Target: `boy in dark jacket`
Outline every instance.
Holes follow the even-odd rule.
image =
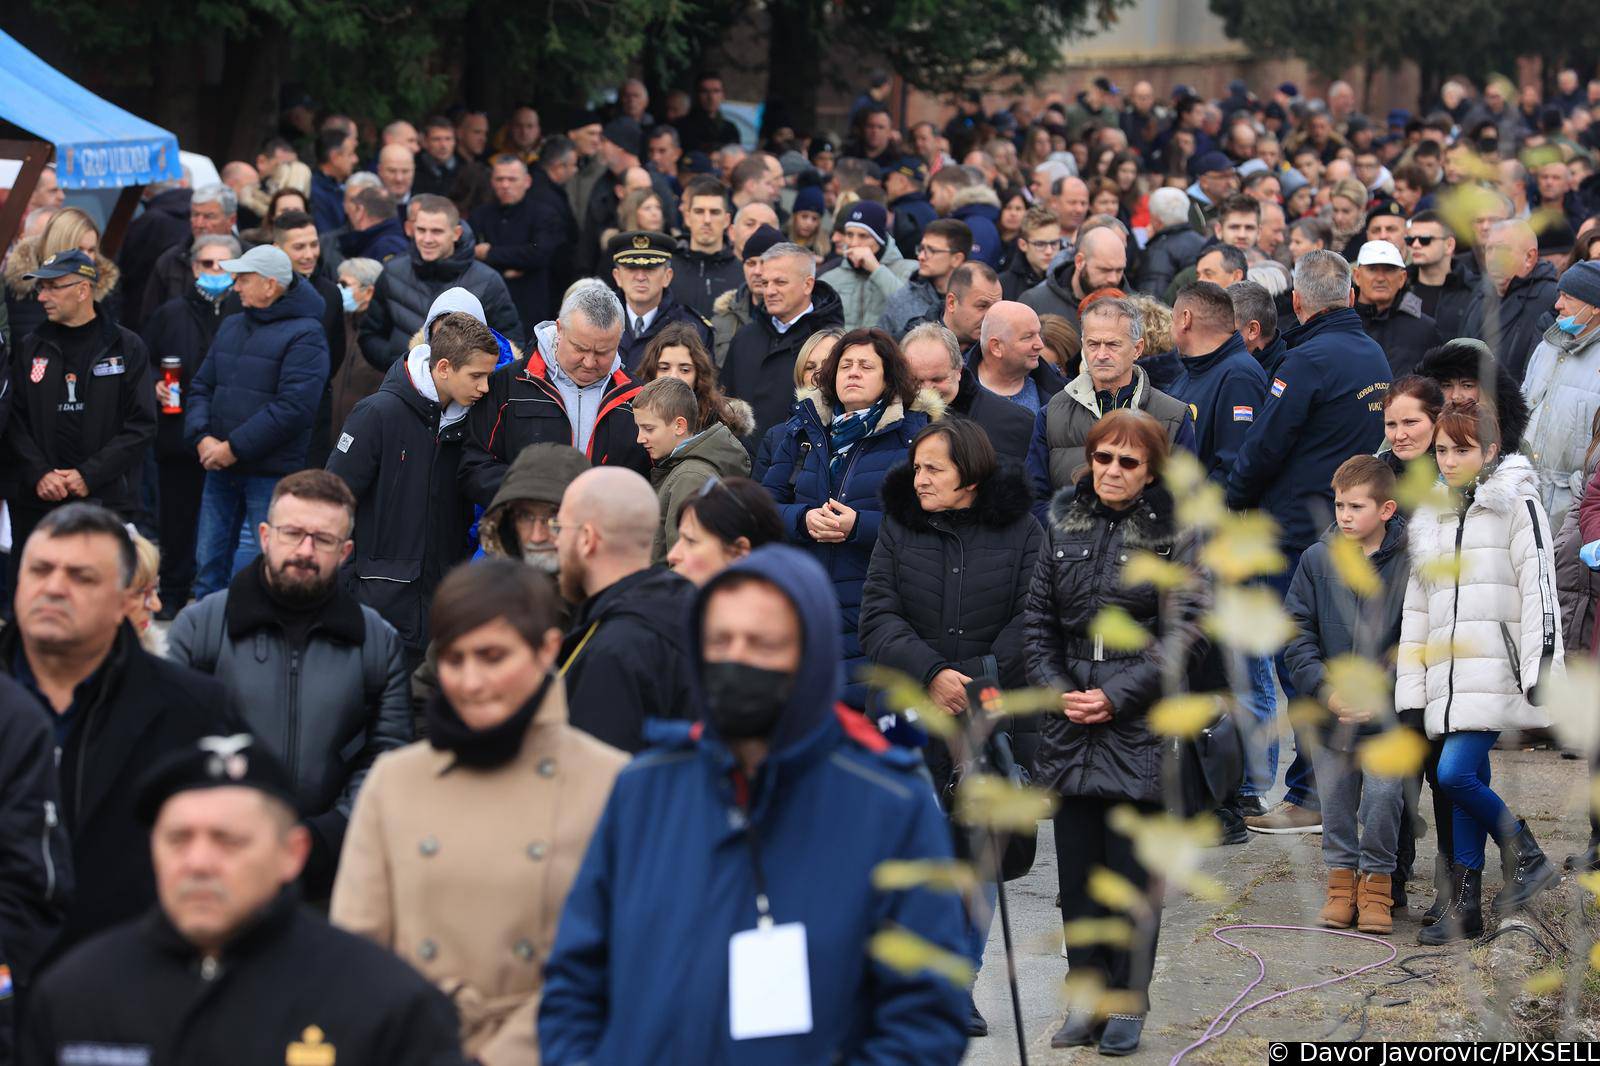
[[[1328,896],[1319,920],[1330,929],[1356,927],[1363,933],[1391,933],[1392,884],[1400,835],[1404,779],[1380,776],[1362,769],[1355,758],[1358,739],[1373,736],[1383,728],[1377,716],[1387,710],[1341,686],[1340,673],[1358,661],[1384,661],[1398,641],[1408,570],[1404,519],[1397,514],[1394,473],[1376,456],[1358,456],[1345,461],[1332,477],[1337,528],[1303,553],[1284,602],[1298,632],[1283,651],[1297,691],[1320,698],[1330,713],[1313,756],[1322,805],[1324,859],[1329,871]],[[1363,584],[1354,572],[1369,567],[1375,574],[1377,597],[1351,587]],[[1352,542],[1367,566],[1348,550]]]
[[[497,338],[481,318],[481,307],[468,291],[456,287],[436,298],[424,328],[426,340],[390,368],[378,393],[359,401],[349,416],[328,461],[328,470],[344,479],[358,500],[354,532],[355,550],[346,575],[358,599],[377,610],[400,634],[412,666],[419,662],[427,644],[426,621],[433,590],[452,565],[469,555],[470,510],[456,484],[467,410],[485,394],[499,354]]]

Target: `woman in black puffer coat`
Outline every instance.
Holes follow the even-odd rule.
[[[1172,671],[1180,688],[1190,663],[1205,649],[1197,624],[1208,599],[1199,582],[1165,596],[1150,585],[1126,587],[1123,568],[1137,550],[1189,567],[1195,562],[1196,536],[1175,527],[1173,499],[1159,480],[1169,450],[1164,427],[1144,412],[1120,409],[1097,421],[1084,442],[1091,473],[1055,496],[1026,608],[1027,674],[1032,683],[1061,693],[1063,715],[1043,715],[1034,782],[1060,795],[1055,830],[1063,920],[1104,917],[1110,913],[1088,896],[1089,872],[1104,865],[1144,891],[1159,924],[1160,893],[1150,893],[1151,874],[1134,858],[1131,840],[1109,826],[1112,810],[1127,805],[1146,815],[1161,810],[1163,740],[1146,727],[1145,716],[1162,695],[1164,675]],[[1099,974],[1108,990],[1130,993],[1140,1004],[1138,1011],[1111,1015],[1100,1028],[1093,1016],[1074,1010],[1052,1040],[1052,1048],[1099,1043],[1102,1054],[1130,1054],[1138,1045],[1157,946],[1154,928],[1129,951],[1100,946],[1068,947],[1069,968],[1074,975]],[[1152,637],[1141,651],[1115,650],[1090,633],[1097,615],[1107,606],[1123,610]],[[1168,663],[1162,643],[1170,636],[1186,649],[1184,663]]]
[[[911,462],[886,473],[880,492],[884,516],[864,584],[858,632],[863,650],[871,662],[905,673],[929,690],[936,707],[955,715],[967,708],[966,683],[976,677],[993,676],[1007,689],[1026,687],[1023,608],[1044,534],[1030,512],[1033,497],[1020,470],[1001,466],[984,429],[968,419],[953,419],[928,426],[911,442]],[[943,742],[932,737],[923,752],[942,804],[948,809],[955,777],[952,755]],[[994,900],[973,917],[969,954],[975,965],[981,965]],[[1013,744],[1022,758],[1036,736],[1031,719],[1018,719],[1026,734],[1013,734]],[[955,834],[958,854],[966,854],[964,832]],[[987,1031],[973,1007],[973,1024]]]

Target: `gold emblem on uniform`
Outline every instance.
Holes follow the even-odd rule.
[[[643,234],[637,234],[632,239],[632,244],[635,249],[642,250],[649,248],[650,244],[649,236]]]
[[[285,1062],[287,1066],[335,1066],[336,1058],[336,1050],[334,1046],[325,1042],[325,1033],[317,1026],[313,1025],[306,1028],[301,1035],[301,1040],[287,1046]]]

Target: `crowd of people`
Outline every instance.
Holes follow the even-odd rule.
[[[1600,533],[1600,84],[1562,70],[1555,95],[1453,79],[1426,112],[1366,117],[1343,81],[1315,99],[1288,82],[1259,97],[1237,81],[1221,99],[1108,81],[991,110],[964,93],[947,123],[895,128],[887,77],[873,76],[839,134],[777,127],[744,148],[711,71],[657,109],[634,79],[605,111],[514,108],[499,128],[473,108],[381,128],[286,98],[281,127],[212,185],[154,184],[114,260],[47,168],[5,261],[5,388],[0,388],[10,616],[0,640],[0,1062],[458,1063],[956,1061],[988,1025],[971,999],[1001,872],[896,879],[884,869],[983,854],[959,809],[966,784],[1007,760],[951,739],[942,719],[985,721],[988,690],[1042,689],[1050,707],[995,728],[1052,809],[1061,919],[1069,931],[1114,915],[1094,881],[1108,869],[1137,895],[1138,936],[1066,938],[1068,971],[1106,994],[1072,1006],[1050,1044],[1131,1054],[1148,1013],[1163,888],[1128,825],[1174,806],[1164,698],[1211,693],[1243,752],[1200,816],[1224,848],[1263,834],[1323,834],[1326,926],[1388,936],[1409,907],[1425,782],[1438,846],[1420,941],[1445,945],[1482,934],[1487,840],[1502,849],[1501,915],[1522,908],[1563,876],[1489,780],[1495,742],[1548,729],[1547,696],[1568,659],[1595,655]],[[1227,629],[1225,604],[1254,596],[1285,629],[1275,646]],[[1223,559],[1227,514],[1269,515],[1262,559]],[[1426,738],[1426,758],[1402,771],[1360,756],[1401,729]],[[1279,803],[1280,714],[1297,695],[1322,706],[1321,721],[1299,721]],[[1599,869],[1600,820],[1573,869]]]

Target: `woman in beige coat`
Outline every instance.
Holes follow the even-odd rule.
[[[404,958],[451,996],[460,1012],[465,1053],[485,1066],[527,1066],[539,1060],[535,1026],[545,963],[568,892],[613,784],[628,757],[568,725],[564,686],[552,670],[561,635],[555,624],[560,608],[550,583],[520,562],[488,559],[453,571],[439,587],[432,605],[431,626],[437,648],[440,694],[428,705],[429,739],[380,757],[363,786],[347,833],[329,914],[334,924],[374,940]]]

